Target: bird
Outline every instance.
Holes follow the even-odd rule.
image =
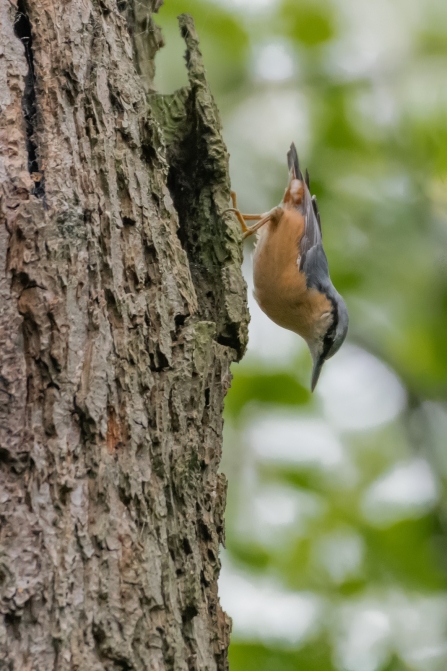
[[[233,208],[227,209],[236,215],[241,225],[244,239],[257,232],[257,241],[253,256],[254,295],[262,311],[276,324],[301,336],[307,344],[313,361],[311,381],[311,391],[315,390],[324,363],[338,351],[346,338],[349,320],[346,304],[333,285],[330,276],[327,258],[323,246],[320,214],[315,196],[311,196],[309,174],[307,169],[303,178],[296,148],[293,142],[287,155],[289,174],[287,187],[282,202],[277,206],[262,215],[241,213],[237,206],[236,192],[231,192]],[[257,220],[257,224],[247,227],[246,221]]]

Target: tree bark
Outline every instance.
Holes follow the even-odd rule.
[[[229,197],[228,159],[217,111],[208,87],[192,19],[182,14],[179,24],[187,46],[188,87],[168,97],[152,92],[155,53],[163,41],[151,17],[160,0],[0,0],[0,194],[1,198],[0,255],[0,668],[8,671],[219,670],[226,669],[230,622],[219,606],[217,591],[226,481],[218,471],[221,452],[223,399],[230,384],[230,364],[241,357],[246,343],[247,316],[238,226],[231,216],[223,216]]]

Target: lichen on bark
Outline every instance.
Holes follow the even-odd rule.
[[[218,112],[208,87],[192,19],[184,15],[179,20],[187,47],[188,87],[168,97],[151,92],[154,54],[162,39],[154,32],[148,45],[136,40],[137,22],[151,22],[157,2],[146,2],[147,17],[140,15],[143,5],[109,0],[42,0],[35,2],[0,0],[1,23],[0,86],[0,213],[0,507],[0,667],[14,671],[145,669],[155,670],[226,670],[229,621],[218,606],[217,585],[226,483],[218,471],[221,452],[223,399],[230,383],[230,364],[241,357],[246,343],[247,313],[241,263],[240,234],[232,217],[223,214],[229,199],[228,157],[222,138]],[[32,47],[15,25],[25,17],[30,26]],[[32,114],[25,115],[31,82],[35,103]],[[32,48],[32,81],[29,54],[24,47]]]

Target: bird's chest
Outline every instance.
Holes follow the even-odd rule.
[[[260,230],[253,260],[255,297],[261,308],[273,321],[286,328],[302,334],[305,325],[301,323],[307,311],[304,304],[306,300],[306,282],[304,274],[299,272],[299,245],[304,229],[304,221],[302,216],[297,212],[290,213],[286,211],[277,223],[271,222]]]

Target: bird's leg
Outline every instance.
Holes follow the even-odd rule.
[[[243,231],[243,239],[244,239],[256,232],[256,231],[271,220],[272,216],[272,212],[271,212],[266,215],[260,219],[261,220],[257,223],[250,227],[245,227],[246,231]]]
[[[258,220],[262,218],[262,215],[252,214],[244,214],[240,213],[240,211],[237,205],[237,197],[236,192],[232,191],[231,190],[230,194],[233,206],[233,208],[230,208],[230,211],[239,212],[245,221],[250,220]]]
[[[233,207],[228,209],[224,211],[224,215],[227,212],[234,212],[239,221],[241,225],[244,236],[250,235],[252,231],[255,227],[248,228],[244,222],[251,220],[257,221],[262,219],[264,215],[250,214],[242,214],[237,206],[237,200],[236,193],[233,191],[230,192]],[[256,227],[259,227],[257,223]]]
[[[226,210],[225,210],[224,214],[227,212],[233,212],[236,216],[241,226],[243,234],[244,234],[249,230],[245,223],[244,216],[238,209],[234,208],[230,208]]]

